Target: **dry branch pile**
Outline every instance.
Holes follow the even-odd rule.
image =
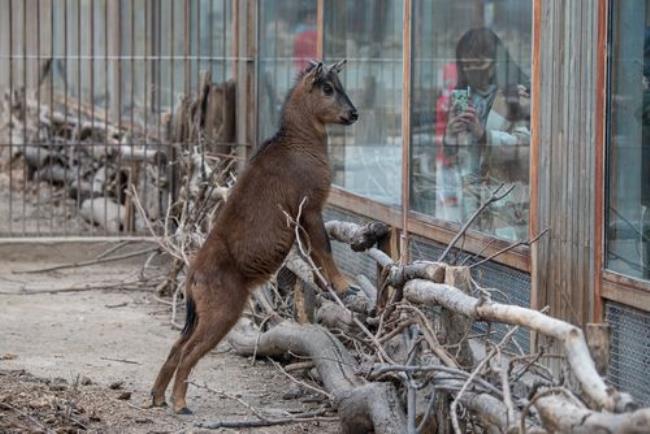
[[[25,181],[49,184],[61,194],[75,201],[83,218],[92,223],[103,227],[108,233],[142,231],[147,224],[135,210],[129,186],[133,186],[150,221],[161,221],[169,203],[177,200],[179,188],[179,173],[187,173],[188,167],[200,164],[207,167],[205,160],[227,160],[235,137],[235,87],[233,82],[213,84],[209,73],[204,71],[198,95],[181,97],[173,113],[161,113],[158,122],[157,115],[151,114],[148,129],[135,122],[111,123],[106,115],[65,101],[48,98],[50,105],[21,89],[5,93],[0,113],[0,136],[3,142],[11,145],[0,149],[0,159],[5,160],[5,169],[23,168]],[[191,187],[197,189],[196,182]]]
[[[581,329],[532,309],[492,301],[491,290],[479,286],[468,267],[439,262],[397,263],[374,245],[389,232],[383,224],[375,223],[364,226],[330,220],[325,226],[331,238],[349,244],[352,249],[373,258],[383,270],[380,282],[358,279],[359,292],[340,300],[310,259],[307,247],[299,242],[274,280],[254,292],[244,318],[227,338],[234,351],[245,356],[274,358],[288,365],[280,368],[301,387],[318,393],[322,402],[318,415],[336,410],[344,433],[466,433],[513,433],[578,432],[635,433],[650,432],[650,409],[637,410],[630,396],[607,386],[597,371]],[[210,214],[212,191],[225,189],[204,183],[201,195],[189,195],[185,216],[175,233],[159,239],[160,246],[178,260],[167,284],[173,286],[177,297],[181,292],[183,267],[205,237]],[[553,338],[566,350],[560,355],[523,351],[514,334],[521,328]],[[304,420],[305,414],[279,420],[265,417],[262,409],[254,409],[251,420],[201,422],[197,425],[206,428],[260,426]],[[562,375],[555,375],[544,362],[549,357],[561,359]],[[497,339],[492,327],[497,324],[508,326],[506,334]],[[487,323],[487,332],[481,334],[473,329],[475,322]],[[298,232],[300,215],[286,217]],[[219,194],[219,200],[226,200],[226,194]]]

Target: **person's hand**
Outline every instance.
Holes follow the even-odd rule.
[[[461,114],[451,116],[450,120],[447,127],[448,133],[456,135],[468,131],[467,125],[463,118],[464,113],[459,113]]]
[[[462,122],[465,126],[465,130],[471,132],[474,137],[478,139],[482,138],[485,133],[485,131],[479,119],[474,107],[470,105],[465,112],[458,116],[460,122]]]

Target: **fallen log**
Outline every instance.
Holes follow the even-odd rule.
[[[311,358],[327,391],[334,396],[334,405],[339,412],[341,423],[341,432],[349,434],[373,431],[377,434],[402,433],[406,424],[406,418],[395,388],[391,383],[375,382],[368,382],[357,375],[358,365],[344,346],[331,334],[325,329],[316,325],[300,325],[287,320],[261,334],[254,329],[249,320],[241,320],[239,326],[230,333],[228,339],[235,352],[241,355],[278,356],[290,353]]]

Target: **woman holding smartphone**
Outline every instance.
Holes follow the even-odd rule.
[[[443,150],[450,164],[441,170],[454,171],[441,178],[449,180],[455,177],[459,198],[459,219],[464,220],[480,203],[494,186],[503,183],[519,182],[526,187],[528,183],[528,151],[530,139],[529,79],[511,58],[503,43],[493,31],[487,28],[471,29],[461,37],[456,48],[456,59],[458,78],[457,85],[451,96],[449,119],[443,141]],[[506,238],[517,238],[526,234],[527,223],[519,226],[504,215],[501,222],[484,219],[479,229]]]

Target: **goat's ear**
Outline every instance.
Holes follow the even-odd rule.
[[[340,73],[347,61],[346,59],[343,59],[339,61],[331,66],[331,70],[335,71],[337,74]]]

